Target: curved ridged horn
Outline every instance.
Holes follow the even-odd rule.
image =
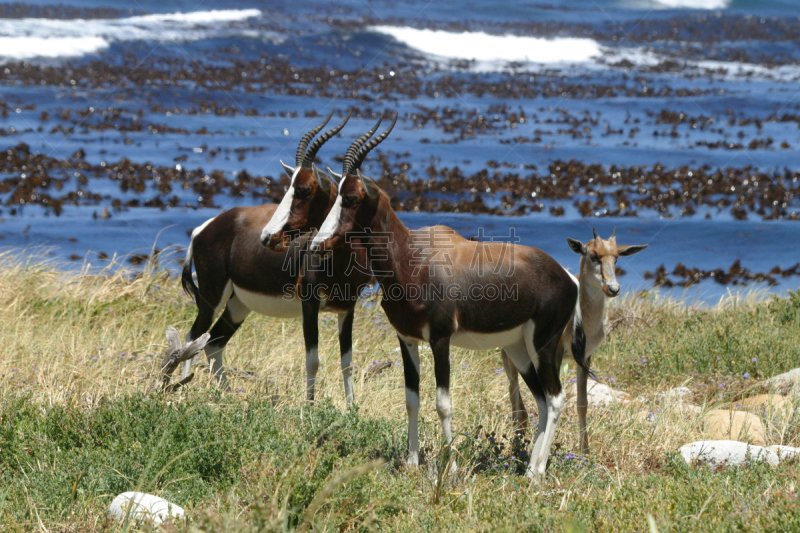
[[[362,147],[359,150],[354,159],[352,169],[359,169],[364,160],[370,151],[387,138],[395,125],[399,115],[397,112],[392,122],[388,128],[382,133],[368,142]]]
[[[593,231],[594,239],[598,239],[599,237],[597,232],[595,228],[593,226]]]
[[[305,168],[310,169],[313,163],[317,153],[324,143],[325,143],[338,133],[347,123],[352,113],[352,109],[350,109],[344,120],[338,125],[332,129],[326,132],[315,140],[305,154],[302,161],[302,166]]]
[[[347,176],[352,167],[353,159],[361,146],[376,132],[383,118],[379,118],[375,126],[362,136],[356,139],[348,149],[345,155],[343,163],[343,169],[342,176]]]
[[[296,165],[299,166],[302,164],[308,144],[315,135],[325,126],[332,116],[335,110],[332,110],[325,120],[319,125],[305,134],[301,139],[298,146],[296,156]]]

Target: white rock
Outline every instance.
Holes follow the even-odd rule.
[[[692,393],[691,389],[687,387],[677,387],[657,394],[656,399],[661,402],[668,401],[676,403],[684,403]]]
[[[739,466],[749,461],[766,462],[773,467],[779,463],[779,457],[775,452],[760,446],[749,445],[742,442],[726,440],[709,440],[707,441],[699,441],[682,446],[679,451],[687,463],[692,465],[695,461],[721,467],[728,466]]]
[[[765,382],[766,386],[771,389],[786,392],[793,388],[800,383],[800,368],[796,368],[789,371],[775,376],[769,379]]]
[[[626,404],[633,400],[629,393],[613,389],[605,384],[589,380],[587,387],[587,401],[590,406],[606,407],[613,404]],[[570,396],[576,396],[577,392],[577,388],[575,383],[570,383],[567,387],[567,394]]]
[[[679,411],[685,414],[696,415],[700,415],[703,411],[701,407],[691,404],[686,403],[679,407]]]
[[[768,450],[769,450],[777,454],[780,460],[797,460],[800,456],[800,448],[778,445],[768,446]]]
[[[132,505],[129,515],[131,519],[136,520],[150,519],[156,525],[160,524],[164,521],[171,517],[176,518],[181,518],[185,513],[184,509],[164,499],[154,495],[138,492],[126,492],[117,496],[112,502],[109,507],[109,513],[113,516],[121,520],[125,518],[128,513],[128,507]]]

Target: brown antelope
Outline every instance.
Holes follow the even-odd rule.
[[[601,239],[593,227],[594,238],[584,245],[580,241],[569,238],[568,243],[571,249],[581,256],[579,271],[579,276],[576,280],[579,286],[579,302],[575,316],[582,324],[582,330],[585,336],[585,352],[586,368],[591,365],[591,356],[605,339],[606,311],[606,298],[616,297],[620,292],[620,286],[616,279],[616,262],[619,256],[631,256],[645,249],[649,245],[618,246],[616,240],[616,227],[608,240]],[[587,383],[589,375],[585,367],[579,365],[577,369],[577,378],[576,382],[581,454],[589,454],[588,434],[586,429],[587,402]],[[520,396],[517,372],[513,362],[503,353],[503,365],[509,380],[509,389],[514,417],[519,427],[525,430],[529,416]],[[573,328],[571,323],[565,329],[561,339],[562,348],[566,349],[573,344]]]
[[[338,314],[339,335],[345,391],[348,404],[353,402],[353,388],[350,359],[352,354],[352,329],[354,308],[361,290],[371,282],[371,275],[356,270],[344,276],[351,257],[349,250],[333,254],[318,265],[312,265],[306,260],[312,256],[304,253],[306,235],[276,253],[261,246],[261,232],[281,206],[268,205],[234,208],[211,219],[194,230],[183,267],[182,281],[185,291],[194,296],[198,309],[198,315],[187,337],[187,344],[210,329],[210,340],[205,349],[213,374],[222,387],[228,387],[222,361],[225,346],[251,311],[268,316],[287,318],[302,316],[306,354],[307,380],[307,398],[313,401],[315,381],[318,368],[318,314],[321,308]],[[324,196],[337,194],[330,184],[330,178],[314,164],[314,158],[323,144],[343,128],[350,115],[340,124],[322,135],[309,147],[309,142],[327,123],[333,113],[301,139],[297,151],[295,168],[282,164],[294,183],[312,178],[320,187],[310,200],[315,206],[307,221],[308,227],[319,227],[333,200]],[[191,366],[191,359],[184,364],[183,379],[188,377]],[[324,286],[335,286],[341,289],[334,294],[327,293]],[[222,314],[212,328],[212,320],[221,309]],[[197,285],[192,278],[192,263],[197,275]],[[315,298],[301,298],[305,294],[314,294]]]
[[[383,292],[382,306],[399,339],[405,375],[406,406],[409,419],[409,465],[418,466],[419,362],[418,342],[429,342],[433,351],[436,386],[436,406],[447,446],[451,443],[450,364],[450,345],[476,350],[487,350],[500,347],[507,353],[535,397],[539,407],[540,421],[527,472],[530,477],[544,474],[557,423],[565,401],[559,373],[563,352],[560,339],[576,308],[579,290],[571,276],[551,257],[539,249],[515,244],[477,242],[464,239],[447,226],[436,226],[410,231],[401,222],[391,207],[388,195],[372,180],[358,170],[366,155],[387,137],[395,122],[387,130],[355,151],[351,148],[345,156],[338,194],[334,205],[311,244],[311,251],[336,249],[350,241],[366,249],[370,266]],[[569,350],[578,363],[587,371],[580,331]],[[575,320],[575,329],[581,329],[580,320]]]

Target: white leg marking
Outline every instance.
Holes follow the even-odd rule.
[[[544,442],[545,431],[548,424],[549,418],[547,403],[545,398],[536,397],[537,407],[539,418],[539,422],[537,426],[537,430],[535,439],[529,462],[528,473],[529,477],[531,476]]]
[[[540,477],[545,474],[549,452],[553,442],[558,421],[565,403],[566,396],[563,390],[559,394],[552,396],[547,395],[547,409],[548,415],[547,426],[543,438],[543,443],[539,451],[539,454],[535,470],[528,470],[528,476]]]
[[[441,423],[444,436],[445,444],[450,445],[452,441],[451,424],[451,406],[449,390],[444,388],[437,388],[436,395],[436,407]]]
[[[529,365],[533,363],[535,368],[538,364],[538,357],[532,344],[533,327],[530,327],[530,331],[526,328],[526,335],[524,343],[521,342],[513,345],[504,347],[507,354],[520,372],[524,372],[529,369]],[[537,461],[545,442],[546,429],[548,426],[548,421],[551,419],[546,398],[533,395],[537,403],[539,422],[533,448],[531,452],[527,474],[531,478],[534,474]],[[529,322],[532,326],[533,322]]]
[[[419,465],[419,455],[418,418],[420,406],[420,402],[418,393],[407,388],[405,389],[406,401],[406,405],[408,417],[408,450],[407,465],[415,467]]]
[[[341,360],[341,365],[345,391],[346,398],[346,402],[348,406],[352,405],[354,401],[354,387],[352,373],[352,346],[343,354]],[[338,324],[339,334],[341,338],[344,323],[349,313],[338,313]]]
[[[415,391],[406,387],[405,389],[408,420],[408,452],[407,465],[415,467],[419,465],[419,449],[418,420],[420,407],[419,390]],[[411,339],[401,339],[409,353],[409,356],[418,377],[420,368],[419,347],[419,342]]]

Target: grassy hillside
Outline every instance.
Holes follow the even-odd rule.
[[[166,526],[169,531],[237,531],[382,529],[416,531],[502,530],[589,531],[761,531],[798,529],[796,465],[758,466],[717,473],[688,467],[675,453],[680,446],[704,436],[697,418],[655,401],[657,393],[682,384],[692,388],[691,400],[705,409],[730,405],[759,390],[760,379],[800,366],[800,294],[781,299],[734,301],[700,310],[640,295],[615,302],[608,321],[613,333],[592,360],[601,380],[640,399],[623,406],[589,409],[592,455],[578,456],[577,421],[572,400],[560,423],[548,476],[542,483],[528,483],[517,453],[530,445],[510,426],[506,379],[497,352],[452,351],[452,398],[458,472],[450,477],[440,451],[440,430],[435,408],[431,351],[422,350],[421,433],[424,466],[408,471],[404,465],[406,423],[402,371],[396,339],[374,300],[357,308],[354,357],[357,409],[345,409],[334,316],[323,315],[320,350],[323,365],[318,378],[318,406],[304,404],[304,354],[300,321],[251,316],[229,346],[225,361],[230,368],[232,393],[220,393],[202,368],[191,386],[169,397],[147,393],[165,344],[164,331],[171,325],[186,333],[194,318],[194,306],[169,274],[152,267],[143,274],[77,275],[8,255],[0,259],[0,485],[0,529],[7,531],[121,531],[127,527],[107,519],[106,508],[116,493],[136,489],[161,495],[187,509],[190,522]],[[800,445],[797,414],[764,418],[768,444]],[[573,366],[564,369],[565,382],[574,377]],[[530,393],[525,394],[526,405],[535,410]]]

